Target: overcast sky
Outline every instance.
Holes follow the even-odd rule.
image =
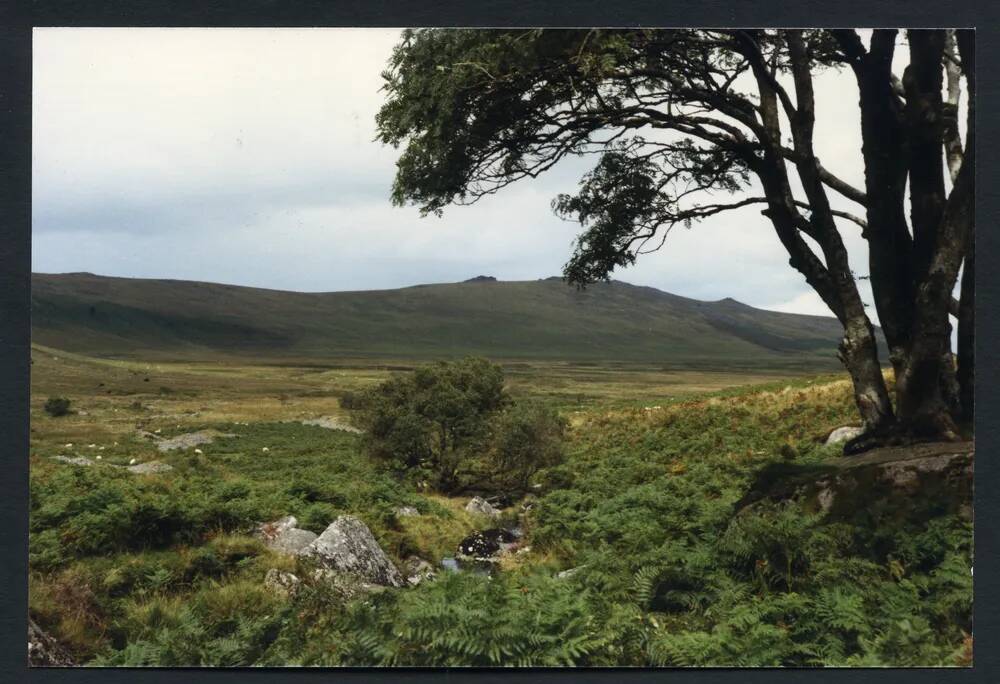
[[[374,142],[374,116],[382,100],[380,74],[400,33],[394,30],[150,29],[36,29],[34,36],[33,199],[33,270],[40,272],[88,271],[104,275],[188,279],[304,291],[373,289],[462,280],[482,274],[510,281],[559,275],[579,226],[557,219],[549,202],[558,192],[573,192],[584,168],[577,159],[534,181],[523,181],[474,206],[448,208],[443,218],[421,218],[416,208],[391,207],[389,197],[397,151]],[[758,207],[717,217],[687,229],[674,229],[660,252],[643,256],[635,267],[615,274],[618,279],[704,300],[732,297],[757,307],[830,315],[796,271]],[[855,185],[863,186],[856,87],[850,75],[830,72],[817,83],[817,152],[824,165]],[[867,257],[858,228],[844,229],[856,273],[867,273]]]

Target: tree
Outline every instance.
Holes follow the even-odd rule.
[[[431,478],[435,487],[444,492],[454,491],[459,487],[461,471],[488,446],[490,418],[509,402],[504,390],[502,368],[483,359],[470,358],[451,363],[441,363],[420,368],[410,374],[396,376],[374,387],[361,402],[360,421],[366,429],[365,441],[370,452],[399,472]]]
[[[446,205],[472,203],[518,180],[536,177],[568,156],[598,156],[576,195],[555,198],[556,213],[579,221],[583,229],[563,274],[579,286],[603,279],[648,251],[660,248],[672,227],[753,205],[761,205],[790,261],[844,326],[839,356],[850,374],[865,433],[844,448],[849,453],[887,442],[956,438],[956,422],[972,417],[972,387],[974,139],[975,68],[972,31],[909,30],[909,63],[900,79],[891,66],[900,38],[897,30],[875,30],[869,46],[852,30],[431,30],[406,31],[384,74],[387,99],[377,117],[380,141],[401,148],[392,195],[395,204],[416,203],[424,213],[440,213]],[[814,74],[828,68],[852,72],[858,86],[866,187],[854,187],[823,166],[814,150],[815,121]],[[846,225],[860,227],[869,249],[869,268],[875,307],[885,334],[896,379],[894,407],[879,361],[874,328],[858,289],[841,233]],[[959,316],[959,360],[951,361],[949,312]],[[961,141],[958,114],[962,80],[967,90],[966,139]],[[951,297],[964,259],[966,264],[960,303]]]
[[[499,417],[494,443],[491,450],[491,473],[495,486],[507,492],[516,491],[528,491],[532,477],[542,469],[558,465],[564,460],[564,438],[567,421],[554,410],[545,406],[529,403],[519,403],[512,406]]]

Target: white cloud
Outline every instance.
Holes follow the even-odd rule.
[[[397,152],[375,142],[374,116],[382,101],[380,74],[399,35],[397,30],[299,29],[36,29],[34,60],[33,269],[48,272],[87,270],[110,275],[185,278],[304,290],[366,289],[462,279],[483,273],[505,279],[529,279],[557,275],[570,254],[577,227],[553,217],[548,203],[558,192],[572,192],[585,166],[573,159],[538,180],[514,185],[474,206],[448,208],[443,218],[420,218],[416,209],[391,207],[388,200]],[[793,270],[769,223],[751,208],[673,231],[660,252],[643,256],[637,265],[614,276],[703,300],[732,297],[756,306],[802,306],[799,311],[816,312],[816,299],[802,277]],[[850,75],[827,72],[817,81],[819,154],[825,165],[851,182],[862,186],[856,88]],[[845,229],[855,271],[866,274],[866,251],[856,228]],[[851,210],[850,202],[834,197],[838,207]]]

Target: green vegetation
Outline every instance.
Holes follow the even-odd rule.
[[[779,369],[807,372],[839,370],[835,347],[843,334],[836,319],[765,311],[730,300],[702,302],[620,282],[600,283],[579,291],[556,278],[521,282],[483,281],[415,286],[396,290],[324,293],[285,292],[197,282],[108,278],[86,274],[34,275],[32,281],[32,340],[45,345],[86,354],[137,359],[215,358],[230,364],[233,359],[307,360],[313,364],[348,358],[405,360],[406,364],[474,355],[509,360],[646,363],[716,371]]]
[[[504,391],[503,368],[484,359],[470,357],[456,362],[440,362],[382,382],[364,395],[356,414],[359,424],[365,428],[365,445],[372,456],[412,482],[431,483],[438,492],[453,493],[471,488],[518,493],[526,492],[531,476],[542,467],[557,465],[562,459],[562,438],[566,422],[550,409],[524,403],[516,404]]]
[[[563,370],[542,366],[507,368],[511,395],[524,412],[506,411],[508,453],[515,456],[538,411],[568,417],[564,463],[544,466],[529,479],[543,486],[523,501],[533,504],[522,521],[530,550],[507,557],[493,576],[440,572],[434,581],[351,600],[311,576],[306,561],[269,552],[252,536],[255,524],[290,514],[315,532],[344,512],[361,517],[396,564],[414,554],[435,564],[453,554],[461,538],[490,523],[463,511],[467,499],[427,493],[365,453],[360,435],[298,423],[315,415],[343,416],[338,396],[360,394],[388,378],[385,370],[133,364],[96,360],[35,348],[34,395],[66,394],[89,415],[52,419],[33,401],[29,606],[33,617],[84,662],[112,665],[543,665],[548,664],[633,665],[953,665],[971,662],[972,538],[967,502],[940,490],[843,503],[825,516],[806,500],[740,502],[775,468],[807,476],[838,453],[821,442],[828,430],[855,419],[848,382],[809,378],[707,392],[662,394],[676,377],[663,371]],[[208,427],[230,435],[192,449],[161,453],[135,427],[166,437]],[[291,598],[267,588],[263,579],[270,569],[295,572],[304,584]],[[165,461],[175,470],[144,476],[117,469],[132,459]],[[93,466],[76,466],[51,459],[60,454],[103,458]],[[413,506],[420,516],[398,516],[400,506]],[[553,393],[554,377],[567,384]]]
[[[46,413],[53,417],[58,417],[68,415],[70,412],[71,401],[64,397],[50,397],[45,403],[43,407]]]

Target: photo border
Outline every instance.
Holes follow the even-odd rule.
[[[1000,14],[997,3],[917,0],[876,3],[868,0],[778,2],[735,0],[670,5],[666,2],[640,1],[554,0],[548,3],[502,0],[487,2],[434,1],[420,4],[381,0],[339,2],[260,0],[209,2],[155,0],[58,2],[15,0],[0,15],[0,164],[3,174],[0,192],[0,431],[6,459],[0,501],[0,679],[12,674],[14,682],[128,682],[253,681],[454,681],[695,682],[701,683],[785,681],[832,682],[1000,682],[997,630],[1000,613],[998,559],[1000,497],[996,497],[998,438],[1000,427],[997,362],[992,353],[997,334],[997,319],[988,315],[998,307],[1000,241],[996,227],[999,217],[996,185],[979,182],[976,196],[977,230],[976,440],[983,457],[976,462],[975,525],[975,564],[981,571],[974,579],[974,667],[958,669],[906,668],[869,669],[589,668],[503,670],[471,668],[435,669],[342,668],[120,668],[28,668],[26,644],[30,332],[31,192],[31,31],[35,26],[90,27],[364,27],[453,26],[503,27],[636,26],[824,26],[977,27],[977,177],[997,179],[997,43]]]

